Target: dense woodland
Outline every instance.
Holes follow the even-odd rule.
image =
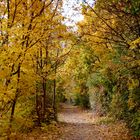
[[[70,28],[64,24],[65,17],[62,16],[63,8],[62,10],[63,1],[57,0],[1,0],[0,3],[0,137],[4,137],[9,140],[11,135],[16,132],[24,133],[29,132],[35,127],[49,124],[57,120],[57,112],[59,109],[59,102],[70,102],[85,108],[91,108],[100,116],[107,116],[113,118],[114,121],[122,121],[126,123],[128,128],[132,131],[134,137],[140,137],[140,0],[96,0],[93,5],[84,0],[81,6],[84,19],[76,24],[77,29]]]

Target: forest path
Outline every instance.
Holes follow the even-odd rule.
[[[44,132],[43,132],[39,130],[33,132],[27,136],[24,140],[26,139],[27,140],[132,140],[129,136],[129,135],[125,128],[121,123],[117,124],[99,124],[95,122],[98,121],[99,118],[95,117],[95,114],[94,116],[92,111],[90,111],[84,110],[76,106],[69,105],[65,104],[62,104],[60,108],[60,112],[58,113],[58,117],[59,123],[55,125],[57,126],[48,130],[50,131]]]
[[[123,126],[118,126],[118,130],[117,127],[114,123],[114,125],[110,127],[109,125],[100,125],[95,122],[97,122],[99,118],[95,116],[95,115],[92,111],[88,110],[84,110],[76,106],[74,106],[66,104],[62,104],[61,111],[58,115],[58,119],[60,123],[61,121],[61,125],[60,129],[62,129],[62,131],[61,138],[58,138],[58,140],[121,140],[129,140],[128,136],[124,130],[123,132]],[[122,129],[119,128],[122,127]]]
[[[80,107],[74,106],[67,104],[62,104],[61,108],[61,112],[59,113],[58,114],[58,119],[62,126],[61,125],[61,130],[62,128],[63,132],[60,139],[57,140],[100,140],[104,139],[99,136],[97,135],[99,134],[98,129],[94,128],[98,126],[94,126],[95,118],[91,112],[86,110],[81,109]]]
[[[77,106],[75,106],[68,104],[61,104],[60,108],[61,108],[60,112],[58,114],[58,121],[61,122],[67,123],[78,124],[91,124],[95,123],[95,118],[96,118],[94,114],[93,116],[93,112],[86,110],[84,110]]]

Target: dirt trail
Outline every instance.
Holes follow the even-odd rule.
[[[62,105],[62,109],[58,116],[59,121],[62,122],[61,130],[62,128],[63,132],[60,139],[59,137],[58,140],[130,140],[130,138],[128,138],[128,134],[126,134],[126,132],[119,128],[117,130],[117,126],[114,125],[110,127],[111,126],[103,125],[97,125],[96,123],[97,119],[95,115],[90,111],[82,110],[78,107],[76,107],[69,105]]]
[[[51,130],[46,133],[39,131],[34,132],[28,135],[24,140],[132,140],[126,130],[124,126],[120,124],[102,125],[96,124],[96,120],[99,119],[95,117],[91,111],[89,111],[83,110],[78,107],[73,106],[64,104],[64,105],[61,106],[61,111],[58,115],[58,117],[59,123],[55,126],[57,127],[57,131]]]
[[[95,123],[95,116],[91,112],[86,110],[82,110],[82,109],[76,106],[74,106],[67,104],[62,104],[61,109],[61,111],[58,115],[58,121],[61,122],[69,123],[82,124],[88,124],[88,123],[90,124]]]

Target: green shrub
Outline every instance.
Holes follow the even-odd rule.
[[[77,93],[75,97],[75,105],[78,105],[84,108],[90,108],[89,98],[89,94],[79,94]]]

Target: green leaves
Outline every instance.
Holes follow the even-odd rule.
[[[140,53],[139,24],[140,16],[139,18],[140,8],[140,1],[136,0],[111,0],[107,1],[103,0],[97,0],[94,8],[89,6],[83,8],[84,21],[79,25],[79,33],[82,37],[81,38],[84,43],[85,47],[89,47],[94,51],[91,54],[94,61],[88,61],[89,67],[91,71],[87,79],[87,85],[92,93],[96,93],[91,89],[98,88],[98,94],[94,97],[99,100],[92,100],[98,103],[102,106],[108,107],[107,112],[115,116],[116,114],[116,119],[122,119],[126,121],[131,128],[131,123],[134,121],[133,130],[137,132],[137,136],[140,135],[139,130],[137,118],[133,113],[139,114],[139,108],[138,104],[140,104],[139,99],[140,77]],[[104,92],[100,92],[102,85],[104,89]]]

